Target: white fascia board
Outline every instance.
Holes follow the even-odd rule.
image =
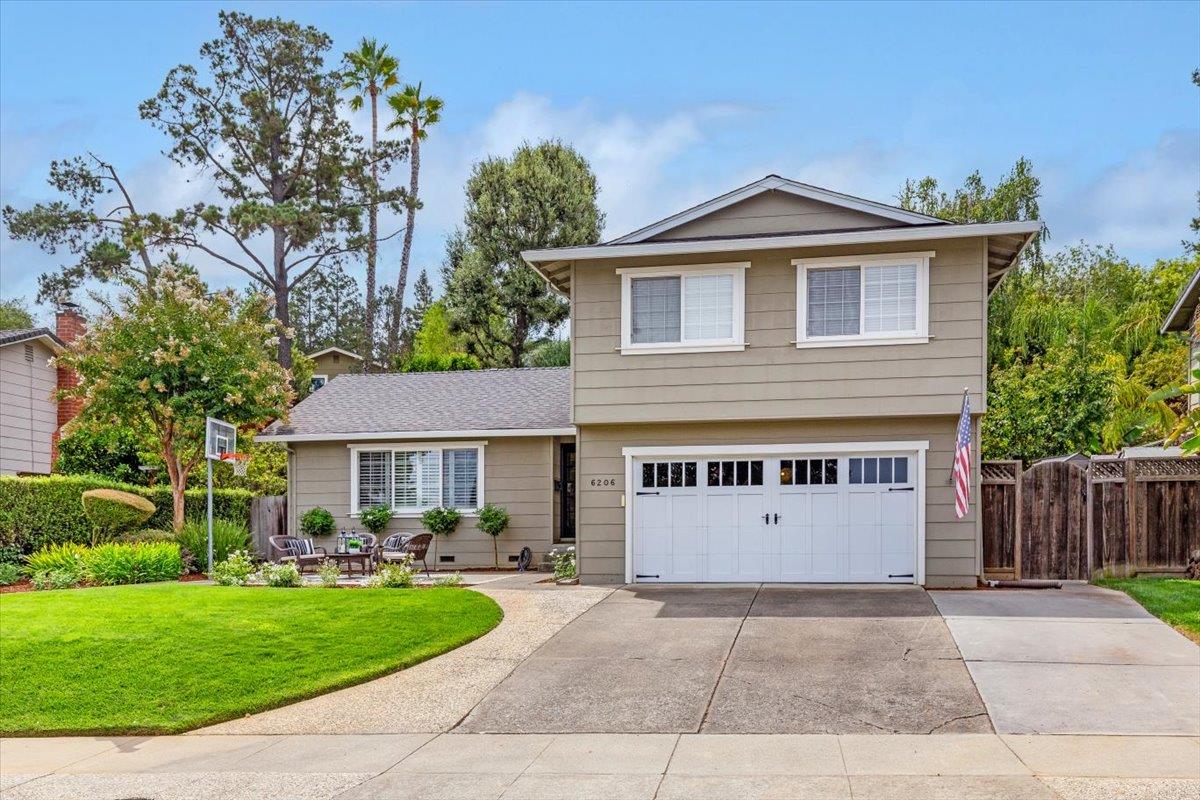
[[[632,458],[686,456],[788,455],[817,453],[822,454],[872,453],[889,452],[919,452],[927,450],[931,444],[926,440],[906,441],[869,441],[791,444],[704,445],[672,446],[647,446],[625,447],[622,451],[623,456]]]
[[[1200,270],[1197,270],[1177,299],[1171,310],[1166,317],[1160,331],[1162,335],[1174,330],[1187,330],[1191,319],[1181,317],[1181,313],[1187,301],[1200,302],[1194,296],[1200,293]]]
[[[352,352],[335,346],[331,346],[316,352],[305,355],[309,358],[314,359],[327,354],[335,352],[347,356],[356,360],[362,360],[361,356]]]
[[[493,437],[519,437],[572,436],[576,435],[576,429],[572,427],[560,428],[528,429],[487,429],[465,430],[369,432],[314,434],[297,434],[259,435],[254,438],[258,442],[341,442],[364,441],[426,441],[430,440]]]
[[[1032,236],[1043,228],[1040,220],[949,225],[812,234],[800,234],[746,238],[651,242],[628,244],[582,246],[524,251],[521,256],[535,268],[538,263],[550,261],[640,257],[645,256],[757,251],[789,248],[920,241],[987,236],[1018,235]]]

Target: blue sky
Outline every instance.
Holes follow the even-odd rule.
[[[1044,181],[1043,216],[1050,225],[1052,250],[1081,240],[1111,245],[1139,262],[1178,254],[1200,187],[1200,93],[1188,77],[1200,63],[1200,3],[1076,4],[708,4],[94,3],[0,3],[0,202],[20,206],[53,197],[45,183],[47,161],[91,149],[120,166],[145,207],[172,207],[207,195],[205,178],[171,168],[160,154],[164,140],[137,117],[137,103],[155,92],[171,65],[196,61],[199,44],[216,36],[216,10],[233,6],[262,15],[279,14],[330,32],[338,54],[369,34],[400,56],[403,80],[419,81],[447,102],[442,124],[432,131],[424,152],[424,209],[419,215],[413,263],[436,273],[445,236],[461,217],[462,187],[474,160],[510,151],[523,140],[558,137],[575,144],[591,160],[600,180],[609,238],[771,172],[889,202],[906,178],[931,174],[953,187],[977,167],[991,183],[1024,154]],[[4,235],[0,245],[0,295],[33,297],[37,275],[58,261]],[[381,249],[381,280],[394,280],[400,247],[390,241]],[[200,264],[213,283],[242,283],[236,272]]]

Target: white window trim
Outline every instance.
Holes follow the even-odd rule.
[[[316,388],[322,388],[329,383],[329,378],[327,374],[313,374],[310,378],[310,387],[312,381],[318,379],[323,380],[322,386]]]
[[[484,463],[486,442],[428,442],[426,443],[405,443],[400,445],[393,443],[383,443],[375,445],[350,445],[350,517],[356,518],[360,515],[358,481],[359,477],[358,460],[360,452],[375,452],[384,451],[392,453],[392,501],[394,505],[395,482],[394,467],[395,452],[414,452],[439,451],[438,472],[438,495],[439,501],[443,496],[443,477],[441,451],[474,449],[477,453],[477,503],[475,507],[457,509],[463,516],[474,517],[485,504],[485,472]],[[398,508],[393,505],[392,509],[394,518],[419,518],[428,508]]]
[[[795,347],[800,348],[910,344],[928,343],[929,339],[929,261],[936,255],[935,251],[793,259],[792,264],[796,267],[797,297]],[[916,330],[891,333],[860,333],[855,335],[807,336],[807,273],[808,269],[910,265],[915,263],[917,267],[916,292]],[[863,321],[862,311],[866,287],[865,274],[860,273],[860,332]]]
[[[745,349],[745,270],[750,267],[750,262],[730,262],[726,263],[657,267],[620,268],[615,271],[621,276],[621,355],[629,355],[741,351]],[[632,278],[680,277],[680,342],[633,343],[631,334],[632,326]],[[733,322],[732,337],[725,339],[684,341],[682,337],[686,326],[686,304],[684,300],[684,278],[697,275],[730,275],[733,279],[733,295],[732,312]]]

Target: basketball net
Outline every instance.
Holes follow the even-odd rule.
[[[245,477],[247,474],[250,455],[241,453],[227,453],[221,455],[221,460],[232,464],[234,475],[238,477]]]

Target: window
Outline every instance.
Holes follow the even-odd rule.
[[[622,353],[700,352],[744,349],[744,272],[749,263],[736,263],[666,268],[634,268],[617,270],[622,279]]]
[[[854,484],[905,484],[909,482],[908,471],[908,457],[881,457],[849,458],[849,483]]]
[[[327,375],[313,375],[310,380],[310,392],[314,392],[327,384],[328,380]]]
[[[352,514],[374,505],[389,504],[398,515],[417,515],[430,508],[440,506],[455,508],[464,512],[473,512],[484,503],[482,486],[483,464],[482,445],[441,447],[352,449]]]
[[[797,347],[803,347],[898,343],[916,343],[928,341],[928,269],[932,252],[853,257],[844,257],[794,260],[797,270]]]
[[[707,466],[707,486],[761,486],[763,482],[763,460],[740,460],[738,461],[708,461]]]
[[[642,462],[642,488],[665,488],[692,487],[696,486],[697,462]]]
[[[836,458],[815,458],[811,459],[780,460],[780,485],[836,485],[838,481],[838,462]]]

